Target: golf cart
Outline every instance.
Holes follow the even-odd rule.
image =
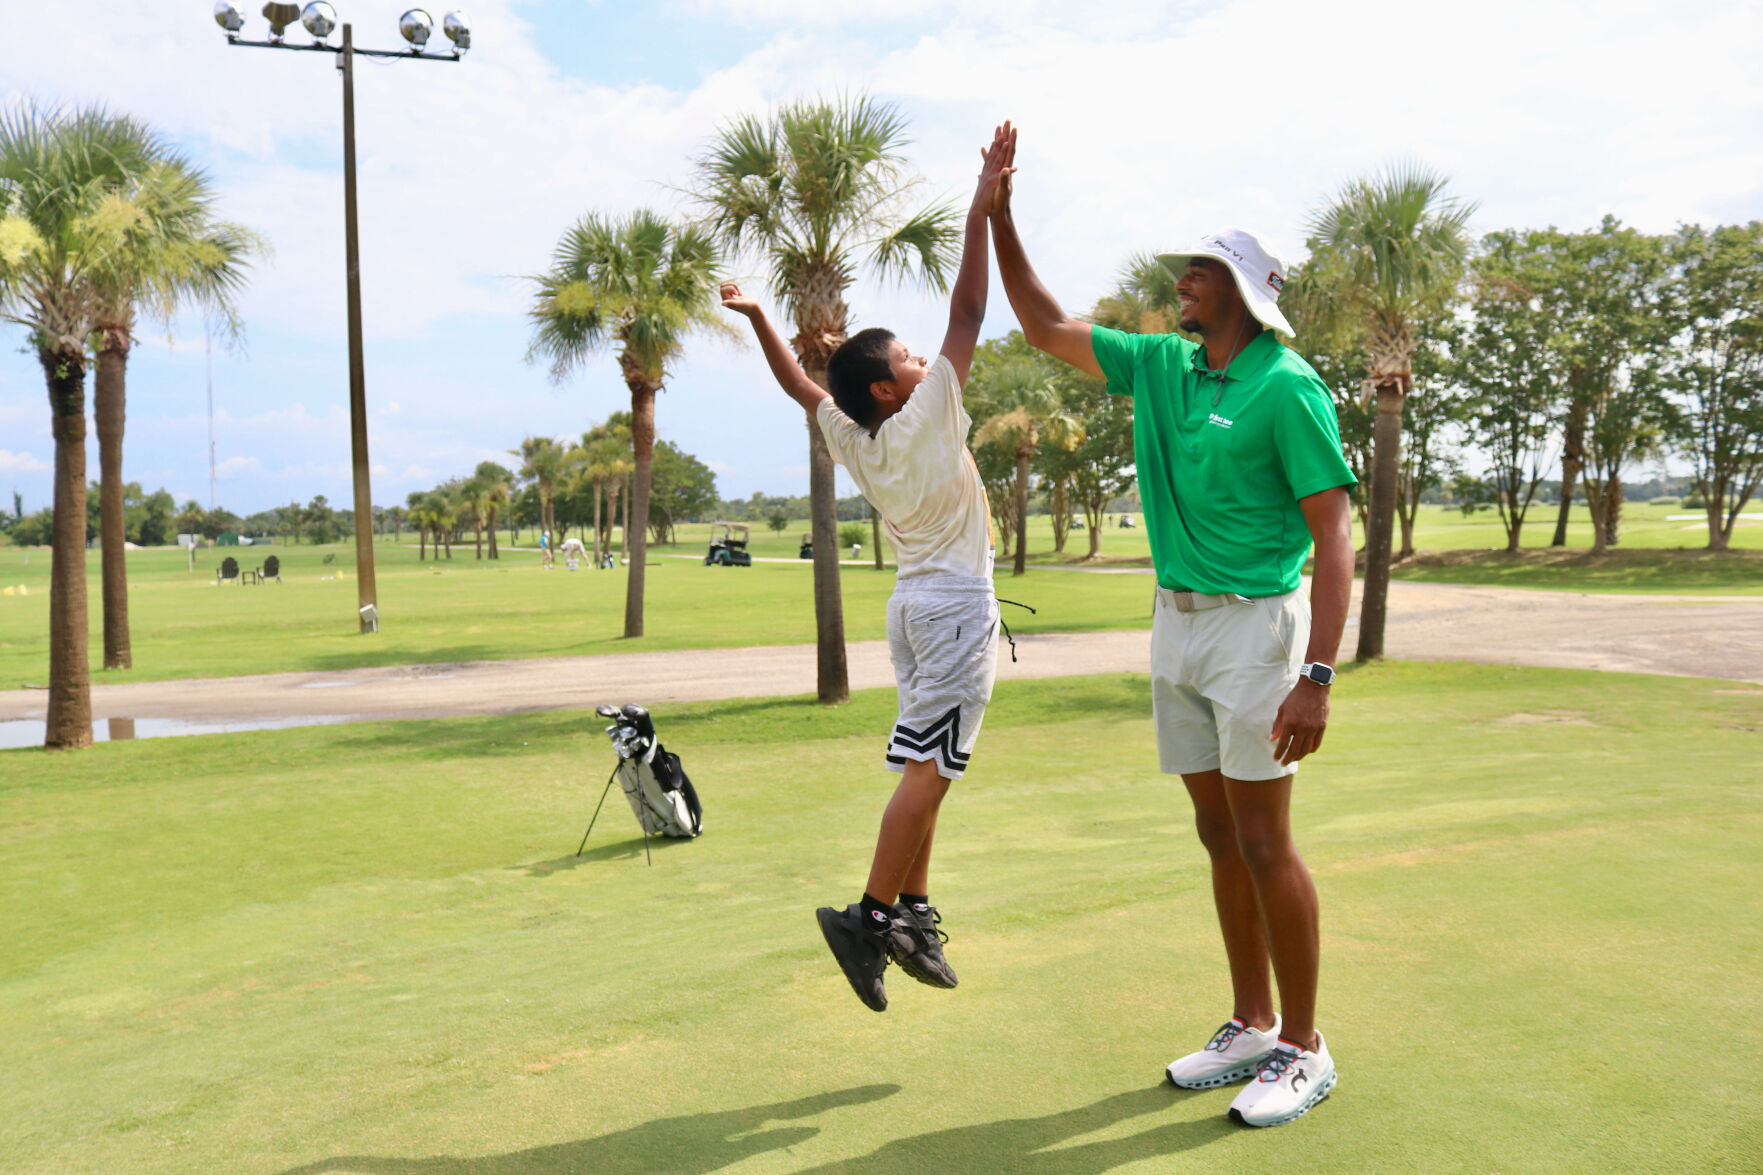
[[[752,561],[748,548],[751,527],[744,523],[717,522],[712,524],[710,543],[704,561],[704,565],[735,566],[750,566]]]
[[[808,531],[803,534],[799,551],[799,559],[807,560],[813,558],[812,531]]]

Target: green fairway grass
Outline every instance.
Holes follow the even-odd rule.
[[[1763,883],[1763,690],[1704,680],[1391,662],[1344,676],[1325,750],[1300,772],[1293,820],[1323,900],[1322,1026],[1342,1072],[1338,1092],[1300,1124],[1251,1133],[1223,1119],[1233,1091],[1177,1092],[1162,1081],[1166,1062],[1200,1044],[1231,1010],[1204,860],[1180,783],[1155,774],[1145,678],[1079,678],[1000,685],[968,777],[952,790],[938,830],[932,897],[943,909],[960,988],[936,992],[889,972],[892,1009],[878,1017],[860,1006],[820,944],[812,907],[855,898],[892,777],[879,770],[893,691],[870,691],[834,711],[787,699],[664,707],[657,723],[704,795],[706,836],[657,846],[651,869],[629,811],[615,794],[581,858],[572,857],[612,759],[592,715],[563,713],[110,743],[78,754],[0,751],[0,874],[8,910],[0,986],[0,1169],[24,1172],[370,1172],[379,1175],[646,1175],[661,1172],[1019,1173],[1180,1172],[1755,1172],[1763,1163],[1763,1115],[1746,1062],[1763,1044],[1763,943],[1755,894]]]
[[[184,551],[159,549],[129,553],[133,670],[103,672],[98,552],[88,557],[92,677],[103,683],[307,670],[324,671],[379,665],[804,643],[815,641],[810,563],[759,563],[747,568],[708,567],[659,547],[648,566],[645,637],[622,640],[625,570],[542,570],[536,552],[505,551],[501,561],[475,560],[470,547],[455,547],[453,560],[419,562],[417,547],[387,543],[375,546],[381,633],[364,637],[357,632],[353,546],[345,545],[202,550],[192,575]],[[1015,632],[1083,631],[1148,627],[1152,587],[1140,576],[1076,576],[1048,569],[1011,583],[1001,594],[1039,609],[1034,615],[1013,608],[1007,619]],[[0,596],[0,688],[45,684],[47,671],[49,552],[0,549],[0,585],[25,587],[27,595]],[[883,639],[886,601],[894,586],[894,571],[846,564],[841,577],[848,640]],[[228,553],[253,568],[272,552],[282,559],[283,583],[216,586],[213,567]]]
[[[141,550],[128,554],[134,669],[102,672],[98,552],[87,553],[94,680],[116,682],[401,664],[813,642],[810,563],[794,558],[804,522],[783,531],[755,530],[752,568],[703,567],[709,527],[706,523],[681,525],[677,543],[651,548],[645,637],[622,640],[625,571],[541,570],[537,550],[505,548],[500,561],[476,560],[471,544],[455,545],[453,559],[420,561],[416,545],[384,541],[375,545],[382,633],[366,639],[357,634],[353,545],[204,549],[190,572],[185,551]],[[1741,523],[1732,553],[1667,549],[1697,537],[1663,517],[1681,508],[1629,504],[1624,547],[1594,559],[1580,530],[1566,551],[1527,549],[1518,559],[1476,544],[1503,545],[1490,519],[1428,506],[1416,533],[1424,554],[1394,570],[1397,578],[1558,590],[1763,594],[1763,526]],[[1084,531],[1072,532],[1065,556],[1054,556],[1049,518],[1031,518],[1030,541],[1036,564],[1022,581],[1009,576],[1009,558],[1000,561],[1000,594],[1038,608],[1036,615],[1011,609],[1008,619],[1017,632],[1088,631],[1148,626],[1150,592],[1141,577],[1075,576],[1053,571],[1088,551]],[[0,606],[0,689],[45,684],[47,671],[49,551],[0,546]],[[848,639],[881,639],[893,574],[863,560],[841,568]],[[273,553],[283,562],[283,583],[216,586],[214,570],[228,553],[249,570]],[[1104,562],[1147,567],[1150,559],[1143,530],[1110,528],[1101,547]],[[1538,543],[1547,542],[1547,527],[1526,531]]]
[[[1457,507],[1421,506],[1415,529],[1415,547],[1425,551],[1505,551],[1506,537],[1496,514],[1485,510],[1465,517]],[[1629,502],[1623,508],[1620,550],[1701,550],[1706,547],[1706,523],[1673,517],[1698,512],[1675,505]],[[1108,560],[1149,560],[1150,552],[1141,514],[1134,512],[1135,528],[1120,528],[1118,513],[1109,513],[1098,556]],[[1031,515],[1029,529],[1029,558],[1049,562],[1085,559],[1089,551],[1087,531],[1072,530],[1063,553],[1055,553],[1050,516]],[[794,557],[806,521],[794,521],[779,535],[760,523],[753,532],[753,551],[758,556]],[[1524,549],[1547,549],[1553,537],[1557,506],[1534,508],[1520,536]],[[1752,520],[1738,522],[1731,542],[1736,550],[1763,551],[1763,503],[1752,503],[1746,511]],[[1582,503],[1576,502],[1570,517],[1566,550],[1586,554],[1592,545],[1591,520]],[[701,556],[709,535],[708,524],[682,524],[678,532],[682,548]],[[865,522],[864,557],[872,555]],[[1363,534],[1355,519],[1355,543],[1363,544]],[[1000,553],[999,564],[1007,564],[1012,551]]]

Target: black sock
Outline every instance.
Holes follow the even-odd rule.
[[[899,902],[911,908],[928,907],[930,903],[927,894],[914,894],[900,893]]]
[[[892,919],[892,907],[865,893],[861,900],[861,914],[864,928],[872,933],[877,933],[888,928]]]

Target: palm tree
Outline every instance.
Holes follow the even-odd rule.
[[[99,300],[95,323],[97,362],[94,384],[94,416],[100,444],[100,518],[105,669],[132,667],[128,619],[122,460],[126,371],[138,311],[168,325],[179,303],[195,302],[217,318],[231,340],[242,334],[232,297],[243,284],[250,254],[265,251],[257,236],[240,226],[214,220],[209,177],[153,138],[143,147],[155,162],[115,197],[108,212],[124,224],[120,248],[109,257],[96,278]]]
[[[1151,253],[1141,251],[1131,257],[1118,278],[1115,290],[1098,301],[1090,317],[1096,324],[1130,333],[1145,334],[1179,333],[1179,299],[1175,289],[1176,276]]]
[[[152,136],[142,124],[93,108],[71,113],[25,104],[0,117],[0,317],[25,327],[46,377],[56,449],[50,620],[50,681],[45,740],[48,747],[82,747],[92,745],[85,547],[87,514],[85,381],[87,341],[96,324],[100,302],[97,280],[124,251],[129,219],[123,194],[153,166]]]
[[[630,548],[624,629],[626,639],[644,635],[645,541],[655,435],[655,399],[691,332],[706,330],[732,334],[720,314],[716,291],[721,275],[717,248],[710,234],[697,228],[675,224],[646,209],[621,218],[587,215],[564,233],[555,250],[551,270],[533,278],[538,294],[530,314],[536,332],[527,359],[550,359],[552,379],[560,383],[600,348],[616,346],[622,375],[630,392],[633,482],[627,501],[626,541]],[[627,521],[638,519],[634,532]]]
[[[989,405],[995,412],[975,431],[975,446],[997,444],[1011,451],[1015,461],[1014,498],[1015,547],[1013,576],[1022,576],[1026,570],[1026,525],[1031,464],[1044,441],[1069,451],[1081,444],[1085,435],[1081,422],[1064,408],[1057,392],[1031,362],[1011,362],[1001,366],[993,380],[998,394]]]
[[[486,508],[484,525],[488,532],[489,547],[488,559],[499,560],[496,530],[498,516],[511,500],[512,495],[513,473],[496,462],[484,461],[478,465],[471,480],[483,489],[483,502]]]
[[[424,507],[427,494],[423,491],[414,491],[407,495],[407,506],[402,515],[419,533],[419,562],[426,561],[426,548],[428,533],[428,523]]]
[[[552,542],[556,542],[552,504],[557,484],[565,469],[566,461],[566,448],[551,437],[525,437],[518,449],[510,451],[511,455],[522,457],[520,477],[538,487],[540,514],[539,525],[542,531],[552,534]]]
[[[1351,182],[1310,221],[1310,247],[1336,279],[1334,305],[1336,312],[1349,316],[1359,332],[1370,365],[1364,388],[1376,397],[1373,472],[1357,660],[1363,661],[1382,656],[1400,451],[1403,406],[1412,386],[1414,355],[1420,343],[1416,325],[1448,303],[1458,288],[1468,252],[1467,223],[1476,206],[1446,194],[1447,178],[1418,164],[1397,164],[1380,175]]]
[[[475,474],[466,479],[460,489],[461,501],[474,526],[476,561],[484,560],[484,530],[491,513],[491,487],[487,482],[479,479]]]
[[[811,99],[787,105],[767,118],[745,115],[724,126],[698,164],[698,197],[710,212],[713,228],[730,250],[762,260],[769,270],[769,286],[797,328],[791,344],[809,377],[825,388],[827,360],[847,335],[851,314],[845,297],[864,264],[884,278],[915,279],[936,290],[945,290],[958,259],[961,224],[957,211],[947,204],[906,211],[907,197],[920,181],[907,172],[901,151],[907,142],[905,119],[893,105],[860,97],[833,101]],[[811,515],[818,656],[818,693],[821,704],[844,703],[849,696],[839,575],[834,466],[815,419],[809,415]]]
[[[605,549],[609,546],[611,522],[618,496],[617,488],[634,467],[631,457],[632,444],[628,413],[614,413],[608,420],[583,433],[580,470],[594,497],[594,555],[596,568],[603,566]],[[609,493],[614,507],[603,519],[601,502]]]

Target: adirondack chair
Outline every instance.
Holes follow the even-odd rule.
[[[240,577],[240,570],[236,558],[228,555],[217,569],[217,583],[223,583],[227,581],[238,581]]]
[[[269,555],[256,572],[260,580],[274,579],[279,585],[282,581],[279,571],[279,557],[275,555]]]

